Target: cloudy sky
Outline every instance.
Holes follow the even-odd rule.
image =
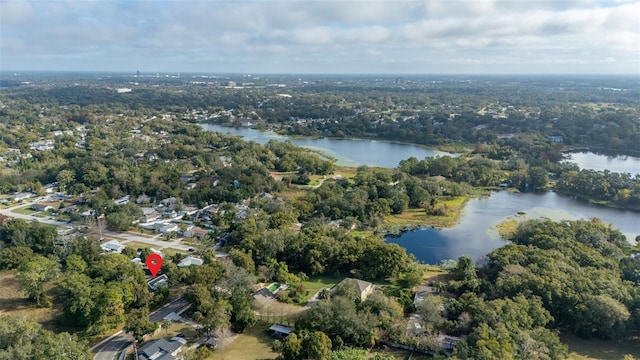
[[[289,0],[0,0],[0,70],[54,70],[172,72],[296,73],[407,73],[424,74],[453,73],[527,73],[640,74],[640,1],[612,0],[389,0],[385,1]]]

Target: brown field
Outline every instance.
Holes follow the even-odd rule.
[[[39,308],[27,298],[25,294],[18,289],[18,285],[14,271],[0,271],[0,316],[27,316],[42,324],[46,329],[57,331],[61,330],[55,320],[62,312],[61,303],[54,302],[54,308]],[[52,296],[50,288],[46,295]]]

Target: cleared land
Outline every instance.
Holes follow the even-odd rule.
[[[261,323],[245,331],[244,333],[235,335],[222,341],[209,359],[226,360],[245,360],[268,359],[275,359],[279,354],[273,351],[271,347],[274,339],[268,335],[267,330],[271,324],[265,323]]]
[[[55,320],[62,313],[61,304],[56,305],[54,302],[54,308],[40,308],[30,301],[23,292],[19,290],[17,281],[15,277],[16,273],[13,271],[0,271],[0,316],[27,316],[32,318],[43,325],[47,329],[55,331],[61,331]],[[52,296],[51,291],[47,291],[47,296]]]

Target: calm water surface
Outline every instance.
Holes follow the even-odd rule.
[[[572,152],[566,154],[568,158],[566,161],[575,163],[582,169],[591,169],[601,171],[608,170],[612,172],[626,173],[630,173],[633,175],[640,174],[640,158],[626,155],[608,155],[591,152]]]
[[[404,247],[418,259],[426,263],[435,264],[445,259],[456,259],[464,254],[476,259],[505,244],[500,238],[497,231],[497,225],[504,220],[538,218],[545,217],[556,220],[564,219],[568,220],[598,218],[620,230],[632,242],[640,233],[640,213],[603,207],[551,192],[537,193],[515,193],[501,191],[492,193],[491,197],[470,200],[462,211],[460,223],[452,228],[440,229],[427,228],[403,233],[399,237],[391,236],[387,237],[387,241],[399,244]],[[522,211],[525,215],[517,215]]]
[[[264,144],[271,140],[285,141],[289,140],[296,145],[318,151],[337,159],[337,165],[346,166],[357,166],[364,165],[385,167],[390,168],[397,167],[400,161],[411,157],[415,157],[420,160],[429,157],[446,155],[453,156],[458,155],[425,148],[411,144],[402,144],[373,140],[341,139],[331,139],[327,138],[315,139],[295,139],[280,135],[272,131],[262,131],[254,129],[226,127],[210,124],[200,125],[206,130],[239,136],[248,141],[253,141]]]
[[[640,233],[640,213],[603,207],[552,192],[536,193],[515,193],[501,191],[492,193],[491,197],[469,200],[462,212],[459,224],[451,228],[443,229],[427,228],[405,233],[398,237],[388,237],[387,240],[401,245],[423,262],[434,264],[445,259],[456,259],[464,254],[476,259],[505,244],[499,237],[496,225],[505,220],[547,217],[556,220],[564,219],[568,220],[598,218],[621,230],[631,243]],[[409,144],[400,144],[371,140],[346,140],[322,138],[324,139],[289,139],[294,144],[322,152],[337,159],[338,165],[353,166],[365,165],[387,167],[396,167],[401,160],[411,157],[421,158],[450,154]],[[576,162],[580,168],[588,168],[598,170],[608,169],[614,172],[640,173],[640,158],[625,156],[608,156],[589,152],[571,153],[571,161]],[[206,130],[242,136],[244,140],[265,144],[270,140],[286,141],[288,138],[270,131],[261,131],[253,129],[225,127],[203,123],[202,127]],[[524,211],[524,215],[517,214]]]

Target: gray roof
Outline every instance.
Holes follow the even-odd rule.
[[[150,342],[146,344],[139,349],[139,354],[142,359],[167,360],[172,360],[176,358],[170,354],[180,348],[182,345],[181,343],[174,341],[168,341],[163,338]]]
[[[352,278],[346,278],[342,281],[351,283],[355,285],[357,291],[361,294],[369,287],[373,285],[372,283],[358,279]]]

